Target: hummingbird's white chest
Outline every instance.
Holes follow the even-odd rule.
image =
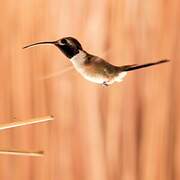
[[[85,65],[85,61],[87,60],[87,56],[86,52],[82,51],[79,52],[79,53],[70,59],[72,63],[73,64],[75,69],[86,79],[90,81],[95,83],[102,84],[103,84],[105,81],[107,85],[112,84],[117,81],[118,82],[122,81],[122,79],[126,76],[127,72],[125,72],[119,73],[119,75],[115,77],[110,79],[106,76],[102,75],[104,74],[100,72],[98,73],[99,72],[94,73],[91,67],[92,66],[89,66]]]
[[[86,79],[92,82],[96,83],[101,84],[106,81],[108,80],[108,79],[104,77],[104,76],[99,73],[100,74],[96,73],[92,73],[92,69],[91,71],[90,68],[85,65],[85,63],[87,56],[86,52],[82,51],[79,52],[79,53],[72,58],[71,59],[72,64],[73,64],[75,69]]]

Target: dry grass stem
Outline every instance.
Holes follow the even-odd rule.
[[[28,156],[41,157],[45,154],[44,153],[43,151],[39,151],[35,152],[25,151],[11,150],[0,150],[0,155],[9,155],[24,156]]]
[[[54,120],[54,117],[50,116],[47,116],[43,117],[35,118],[19,121],[13,122],[5,124],[0,124],[0,130],[3,130],[17,127],[29,125],[37,123],[40,123],[48,121]]]

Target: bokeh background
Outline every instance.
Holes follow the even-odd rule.
[[[7,180],[127,180],[180,180],[180,172],[180,85],[179,81],[180,71],[180,0],[46,0],[0,0],[0,7],[0,123],[14,122],[14,118],[19,120],[48,115],[55,115],[55,121],[53,122],[17,128],[0,132],[0,149],[39,150],[44,150],[46,155],[42,158],[22,157],[0,155],[0,180]],[[54,46],[41,46],[22,51],[23,46],[33,42],[45,40],[55,40],[65,36],[77,37],[87,51],[107,59],[111,63],[118,65],[138,63],[145,63],[166,58],[171,59],[170,63],[129,73],[123,82],[106,88],[100,86],[84,80],[78,73],[73,70],[49,79],[43,78],[53,73],[62,71],[71,65],[67,58],[62,55]]]

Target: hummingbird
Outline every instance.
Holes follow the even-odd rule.
[[[49,41],[37,42],[23,47],[23,49],[39,45],[45,44],[49,44],[54,45],[70,60],[74,67],[85,79],[90,81],[94,83],[100,84],[106,86],[108,86],[116,82],[121,82],[128,72],[160,64],[168,62],[170,60],[165,59],[154,62],[147,63],[143,64],[137,64],[118,66],[111,64],[102,58],[99,57],[91,54],[84,50],[82,46],[78,40],[72,37],[65,37],[55,41]]]

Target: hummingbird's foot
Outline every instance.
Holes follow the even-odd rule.
[[[108,87],[109,86],[105,80],[102,85],[105,87]]]

